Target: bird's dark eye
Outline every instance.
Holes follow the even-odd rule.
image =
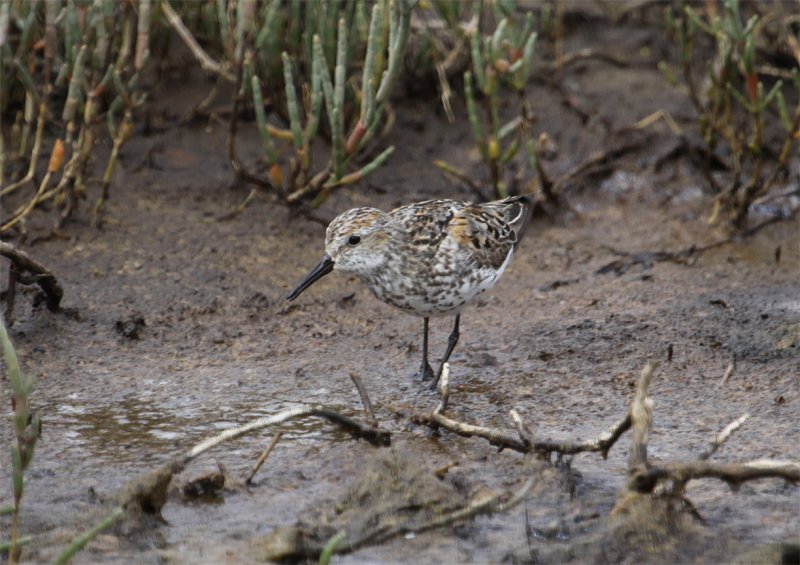
[[[351,235],[348,240],[348,244],[354,246],[360,243],[362,238],[356,235]]]

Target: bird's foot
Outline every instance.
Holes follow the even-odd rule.
[[[428,381],[434,378],[435,374],[432,369],[429,363],[427,361],[422,364],[417,372],[413,377],[416,381],[423,382]]]

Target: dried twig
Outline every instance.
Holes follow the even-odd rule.
[[[527,427],[522,420],[520,414],[515,410],[513,409],[509,411],[516,428],[521,440],[524,444],[530,447],[533,442],[533,435]]]
[[[367,423],[377,428],[378,423],[375,417],[370,400],[365,387],[359,376],[353,373],[348,373],[358,391],[363,405],[364,406],[365,416]]]
[[[677,123],[670,113],[665,110],[661,109],[653,113],[638,121],[633,125],[632,129],[643,129],[663,120],[675,136],[683,136],[683,130]]]
[[[740,428],[749,417],[750,415],[746,413],[728,425],[714,438],[709,447],[699,458],[701,460],[707,460],[719,449],[730,436]]]
[[[720,382],[720,386],[725,385],[730,378],[733,374],[736,368],[736,358],[732,354],[730,360],[725,370],[722,378]]]
[[[269,444],[265,449],[260,455],[250,473],[245,480],[245,484],[251,484],[253,478],[263,464],[282,436],[282,432],[279,431],[273,438]]]

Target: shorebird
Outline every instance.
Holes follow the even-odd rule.
[[[353,208],[336,217],[327,228],[324,257],[286,298],[291,301],[319,279],[335,270],[354,274],[363,281],[379,300],[423,319],[422,363],[416,377],[423,381],[433,378],[432,388],[436,388],[443,369],[459,340],[460,311],[478,295],[494,286],[501,276],[513,255],[530,218],[532,207],[530,200],[523,196],[513,196],[502,200],[479,204],[448,200],[431,200],[402,206],[387,213],[374,208]],[[445,354],[435,375],[428,361],[428,330],[430,317],[454,315],[454,323]]]

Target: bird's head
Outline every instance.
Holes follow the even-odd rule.
[[[361,276],[368,276],[381,268],[386,262],[391,240],[391,233],[395,228],[387,214],[374,208],[355,208],[342,213],[331,222],[327,229],[325,245],[326,253],[320,262],[287,298],[293,300],[312,284],[335,269]]]

